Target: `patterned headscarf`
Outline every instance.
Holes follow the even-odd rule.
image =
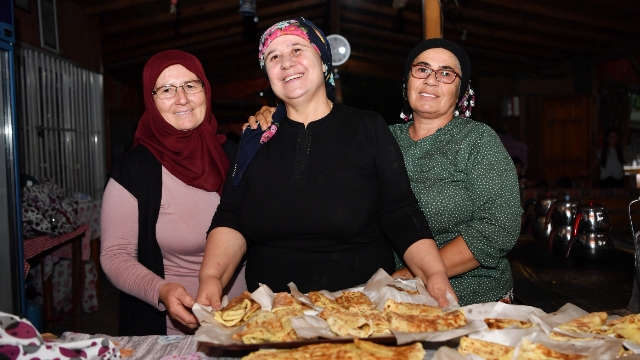
[[[302,17],[299,17],[294,19],[282,21],[275,24],[265,31],[260,40],[259,51],[259,56],[260,66],[266,76],[265,60],[264,56],[267,49],[273,40],[283,35],[293,35],[304,39],[310,43],[319,54],[323,63],[324,74],[327,96],[332,102],[334,99],[335,84],[332,71],[332,59],[330,45],[323,32],[310,21]]]
[[[403,93],[404,103],[400,116],[405,122],[413,119],[413,111],[410,106],[406,92],[408,81],[410,76],[411,65],[420,54],[425,51],[434,48],[442,48],[451,52],[459,61],[461,68],[461,82],[460,91],[454,112],[454,116],[458,116],[467,118],[470,117],[472,109],[475,105],[475,93],[471,87],[470,72],[471,68],[469,58],[467,54],[459,45],[447,40],[438,38],[424,40],[414,48],[406,59],[404,71]]]
[[[335,84],[332,71],[332,59],[330,45],[323,32],[310,21],[302,17],[278,22],[265,31],[260,40],[259,49],[259,55],[260,66],[264,73],[268,77],[265,66],[265,53],[271,43],[277,38],[283,35],[292,35],[297,36],[308,41],[319,54],[323,65],[324,78],[327,98],[335,102]],[[262,145],[275,135],[280,123],[286,115],[286,109],[284,104],[280,104],[272,115],[272,124],[264,132],[260,127],[253,129],[246,127],[241,137],[232,175],[234,185],[238,186],[252,159]]]

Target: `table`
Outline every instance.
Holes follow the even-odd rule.
[[[514,291],[518,303],[539,308],[549,313],[555,311],[566,303],[572,303],[589,312],[618,310],[626,308],[630,299],[634,273],[634,254],[620,250],[616,250],[606,257],[598,261],[581,260],[572,256],[568,259],[556,254],[549,254],[547,244],[536,240],[528,236],[521,236],[509,255],[514,281]]]
[[[64,289],[71,287],[71,294],[80,294],[81,285],[84,288],[82,302],[84,311],[95,311],[98,307],[95,284],[96,271],[92,261],[83,265],[83,261],[88,261],[90,257],[91,243],[91,230],[87,224],[81,224],[76,230],[59,236],[51,236],[47,235],[23,240],[25,263],[24,268],[26,276],[30,266],[26,259],[31,259],[41,255],[53,255],[61,257],[71,258],[71,264],[68,269],[64,267],[58,267],[63,278],[71,278],[71,282],[65,281],[53,282],[48,271],[44,274],[42,270],[37,274],[42,276],[42,292],[44,299],[43,314],[45,318],[52,318],[55,310],[59,312],[67,309],[63,306],[69,306],[65,298],[56,299],[56,295],[65,293]],[[79,283],[84,275],[84,284]],[[70,270],[70,276],[63,273]],[[41,261],[42,266],[45,261]]]
[[[248,353],[223,351],[218,349],[213,349],[200,344],[191,336],[160,336],[156,335],[146,336],[122,337],[113,337],[101,334],[93,335],[69,332],[64,332],[58,341],[66,342],[70,342],[96,338],[102,338],[106,337],[118,344],[120,348],[134,349],[132,356],[125,358],[128,360],[156,359],[169,360],[178,359],[193,360],[197,359],[208,360],[237,360]],[[423,360],[431,360],[437,350],[426,350],[426,354]]]

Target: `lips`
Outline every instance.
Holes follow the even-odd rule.
[[[426,93],[419,93],[420,96],[423,97],[436,98],[437,96],[432,94]]]
[[[178,115],[185,115],[190,113],[194,111],[192,110],[187,110],[189,111],[176,112],[173,114]]]
[[[301,74],[297,74],[286,77],[286,78],[282,81],[286,83],[287,82],[291,80],[293,80],[299,78],[303,76],[303,74],[299,73]]]

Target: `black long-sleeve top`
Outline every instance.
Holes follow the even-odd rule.
[[[238,186],[232,185],[232,176],[227,176],[220,204],[213,218],[211,228],[228,227],[239,231],[247,240],[247,256],[246,279],[249,290],[255,290],[260,283],[268,285],[275,292],[288,291],[287,283],[294,282],[301,291],[324,290],[334,291],[363,284],[381,267],[390,274],[395,269],[392,248],[401,255],[417,240],[433,237],[426,219],[420,209],[411,188],[400,149],[383,119],[376,113],[358,110],[336,104],[327,116],[307,125],[285,118],[272,138],[262,146],[252,161]]]

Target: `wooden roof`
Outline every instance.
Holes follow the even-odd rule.
[[[98,16],[101,28],[104,72],[117,78],[138,80],[144,62],[156,52],[172,48],[185,50],[197,56],[202,61],[210,81],[217,83],[237,82],[262,76],[257,60],[258,40],[263,31],[277,21],[302,16],[311,20],[327,34],[338,33],[349,39],[352,50],[351,58],[339,70],[380,77],[400,78],[406,54],[423,38],[422,1],[410,0],[400,9],[393,9],[393,0],[257,0],[257,20],[238,14],[239,2],[235,0],[178,0],[176,15],[169,13],[170,0],[81,0],[86,14]],[[443,37],[458,43],[470,54],[473,76],[509,76],[535,78],[560,76],[573,69],[569,65],[573,59],[585,64],[640,55],[640,1],[634,0],[442,0]]]

